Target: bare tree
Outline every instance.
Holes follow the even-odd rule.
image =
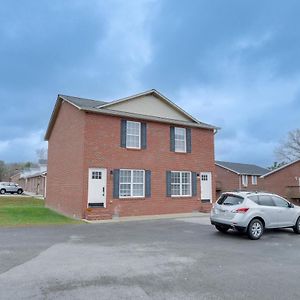
[[[47,157],[48,153],[47,148],[40,148],[36,150],[36,153],[38,160],[47,160]]]
[[[0,181],[3,181],[5,178],[6,173],[7,169],[6,171],[6,166],[4,161],[0,160]]]
[[[295,160],[300,159],[300,129],[296,129],[294,130],[289,132],[287,138],[283,141],[275,151],[275,154],[279,161],[284,162],[290,162]]]
[[[285,162],[281,162],[279,163],[275,161],[275,162],[272,163],[274,164],[268,167],[267,168],[267,169],[272,170],[274,170],[281,167],[282,166],[286,164]]]

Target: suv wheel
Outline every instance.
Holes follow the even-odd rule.
[[[23,193],[23,190],[22,189],[18,189],[17,194],[19,194],[19,195]]]
[[[216,229],[221,232],[224,233],[226,233],[229,229],[231,227],[224,225],[215,225]]]
[[[247,229],[247,233],[248,237],[252,240],[258,240],[262,235],[264,231],[264,226],[262,222],[258,219],[253,219],[249,224]]]
[[[0,194],[5,194],[6,192],[6,190],[5,189],[1,189],[0,192]]]
[[[295,226],[293,228],[294,232],[298,234],[300,234],[300,217],[299,217],[296,222]]]

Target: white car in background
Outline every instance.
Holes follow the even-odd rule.
[[[4,194],[9,193],[13,194],[14,193],[21,194],[23,193],[23,189],[18,184],[11,182],[0,182],[0,194]]]
[[[211,224],[215,226],[218,231],[225,233],[230,229],[234,229],[238,231],[247,233],[249,238],[255,240],[261,237],[265,229],[274,228],[292,228],[296,234],[300,234],[300,207],[296,206],[280,196],[273,194],[261,192],[228,192],[222,194],[211,210],[210,221],[211,219]]]

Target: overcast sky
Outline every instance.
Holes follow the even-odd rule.
[[[290,130],[300,128],[300,1],[210,0],[203,1],[143,0],[132,1],[54,0],[1,1],[0,14],[0,160],[11,161],[36,160],[35,150],[45,145],[43,136],[58,93],[105,100],[111,100],[154,88],[158,90],[199,120],[219,126],[223,129],[216,135],[216,159],[236,162],[255,163],[266,167],[275,161],[274,149]]]

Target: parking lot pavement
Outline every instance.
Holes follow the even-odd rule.
[[[11,194],[5,193],[7,194],[0,194],[0,198],[3,197],[31,197],[29,195],[25,194],[24,193],[20,195],[18,194]]]
[[[245,237],[233,232],[224,235],[218,232],[202,218],[181,218],[175,219],[117,223],[72,225],[47,227],[9,228],[0,230],[0,299],[112,299],[300,299],[299,273],[300,269],[300,237],[289,230],[268,231],[259,241],[250,241]]]

